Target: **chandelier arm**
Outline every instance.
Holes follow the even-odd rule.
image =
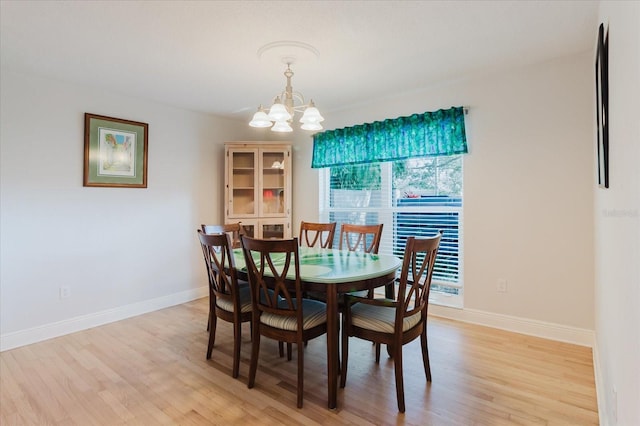
[[[287,80],[285,90],[273,98],[273,102],[268,114],[265,109],[261,105],[250,123],[251,127],[268,127],[269,122],[274,123],[271,130],[279,132],[288,132],[292,131],[291,127],[286,123],[292,123],[294,118],[294,113],[304,113],[300,120],[303,124],[301,129],[315,131],[323,129],[319,123],[324,120],[311,100],[307,104],[303,95],[299,92],[293,91],[291,79],[294,74],[290,68],[290,63],[287,63],[287,69],[284,74]]]

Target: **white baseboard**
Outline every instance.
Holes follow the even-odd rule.
[[[595,341],[595,332],[590,330],[530,319],[506,315],[471,309],[459,309],[430,304],[429,309],[429,314],[442,317],[504,330],[519,333],[593,348]]]
[[[597,336],[594,340],[593,350],[592,348],[593,357],[594,375],[596,391],[597,401],[599,420],[599,424],[605,426],[607,425],[607,415],[609,407],[607,397],[608,393],[606,391],[601,369],[600,362],[598,342],[597,343]]]
[[[204,297],[208,296],[208,290],[206,286],[181,292],[161,297],[98,312],[32,328],[0,335],[0,352],[87,329],[173,306]]]
[[[3,351],[83,330],[128,318],[183,303],[207,296],[208,292],[206,287],[182,292],[107,310],[15,332],[0,335],[0,351]],[[505,330],[594,348],[595,335],[593,331],[584,329],[529,319],[471,309],[463,309],[451,308],[430,304],[429,313],[433,315],[456,320]]]

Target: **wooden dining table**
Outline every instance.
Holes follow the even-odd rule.
[[[339,311],[338,296],[342,294],[386,286],[387,292],[391,289],[388,285],[395,280],[396,272],[401,265],[401,260],[394,256],[381,254],[370,254],[343,250],[300,247],[299,251],[301,283],[306,291],[321,292],[326,294],[327,314],[327,351],[328,385],[328,407],[334,410],[337,406],[337,389],[339,370],[339,342],[338,323]],[[239,279],[248,280],[245,261],[241,249],[234,249],[234,258]]]

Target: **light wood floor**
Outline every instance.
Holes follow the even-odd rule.
[[[260,364],[254,390],[246,387],[250,350],[249,327],[243,329],[242,358],[239,379],[230,376],[232,336],[230,325],[221,321],[212,360],[205,360],[207,299],[196,301],[66,336],[0,353],[0,425],[115,425],[119,424],[146,425],[168,424],[275,425],[351,424],[356,425],[471,425],[536,424],[579,425],[597,424],[598,420],[591,349],[433,317],[428,326],[433,382],[427,385],[422,368],[418,340],[405,346],[404,371],[407,411],[403,416],[397,412],[392,362],[383,354],[379,365],[375,365],[373,346],[368,342],[352,340],[347,388],[338,391],[338,410],[327,410],[325,342],[323,337],[313,340],[305,350],[305,392],[303,409],[296,409],[296,362],[277,357],[277,343],[262,339]]]

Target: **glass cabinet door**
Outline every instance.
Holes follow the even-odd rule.
[[[228,217],[234,217],[257,216],[256,206],[257,166],[256,150],[244,151],[237,151],[229,150],[229,161],[232,166],[229,171],[230,198],[228,208]]]
[[[290,232],[288,232],[287,226],[284,222],[276,220],[261,220],[260,223],[260,229],[261,233],[260,238],[267,239],[279,239],[290,238]]]
[[[227,142],[225,146],[225,166],[224,217],[225,223],[241,223],[247,235],[255,238],[274,239],[291,238],[291,206],[292,166],[291,145],[286,143],[274,143],[258,142],[254,143],[236,142]]]
[[[268,217],[283,217],[286,213],[285,209],[287,205],[285,197],[289,196],[285,191],[285,173],[288,168],[288,158],[285,158],[285,152],[281,150],[261,150],[261,168],[262,174],[261,178],[262,188],[262,193],[260,194],[262,198],[262,209],[261,216]]]
[[[257,221],[242,221],[241,224],[243,228],[244,232],[244,236],[245,235],[252,238],[256,238],[258,237],[257,232]]]
[[[244,235],[254,238],[265,239],[278,239],[291,238],[291,232],[288,220],[274,218],[270,219],[255,219],[243,220],[241,223],[244,231]]]

